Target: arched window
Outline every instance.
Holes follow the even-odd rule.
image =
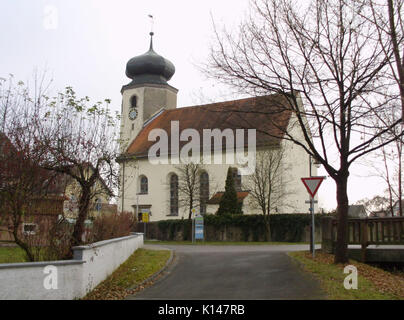
[[[241,176],[238,172],[238,169],[236,168],[232,168],[233,178],[236,191],[241,191]]]
[[[178,215],[178,177],[176,174],[172,174],[170,177],[170,215]]]
[[[133,96],[132,96],[130,100],[130,104],[131,108],[136,108],[137,106],[137,96],[135,95]]]
[[[140,179],[140,193],[143,194],[148,194],[148,178],[145,176],[141,176]]]
[[[209,177],[208,173],[204,171],[204,172],[201,173],[200,178],[200,213],[203,214],[201,215],[206,214],[206,204],[209,199]]]

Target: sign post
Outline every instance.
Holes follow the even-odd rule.
[[[146,223],[149,222],[149,216],[150,212],[149,209],[141,209],[142,215],[142,221],[144,225],[144,239],[146,239]]]
[[[202,216],[195,212],[197,211],[194,209],[192,209],[192,243],[195,243],[197,239],[198,240],[204,240],[204,221],[203,216]]]
[[[202,216],[201,215],[197,215],[195,218],[195,240],[204,240],[204,220]]]
[[[310,177],[308,178],[301,178],[301,179],[307,190],[310,196],[310,211],[312,219],[311,224],[312,229],[311,236],[311,244],[312,244],[311,248],[313,259],[315,256],[315,228],[314,209],[314,205],[315,201],[314,198],[322,182],[325,178],[326,177]]]
[[[196,211],[194,207],[191,211],[192,212],[191,216],[192,222],[192,229],[191,234],[192,240],[192,244],[194,244],[195,236],[194,237],[195,227],[195,215]]]

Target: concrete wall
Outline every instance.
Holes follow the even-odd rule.
[[[56,300],[65,299],[69,300],[82,297],[104,280],[120,265],[128,259],[131,254],[137,249],[143,246],[143,234],[137,233],[130,236],[103,241],[86,246],[74,247],[74,260],[24,263],[0,264],[0,299],[19,299]],[[50,276],[54,274],[55,269],[57,273],[57,289],[46,289],[44,284]],[[52,266],[56,267],[49,273],[45,273],[46,266]]]

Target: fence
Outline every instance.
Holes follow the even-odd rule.
[[[404,244],[404,217],[387,217],[383,218],[362,218],[348,219],[348,244],[354,244],[361,245],[362,251],[362,258],[365,262],[366,248],[370,245],[397,245]],[[335,249],[335,245],[337,238],[337,231],[338,223],[337,219],[330,217],[322,217],[322,249],[329,253],[334,253]]]

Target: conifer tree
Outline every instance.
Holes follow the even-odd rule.
[[[241,204],[238,200],[233,177],[233,168],[229,167],[226,180],[225,187],[225,191],[220,201],[219,208],[217,214],[241,214]]]

